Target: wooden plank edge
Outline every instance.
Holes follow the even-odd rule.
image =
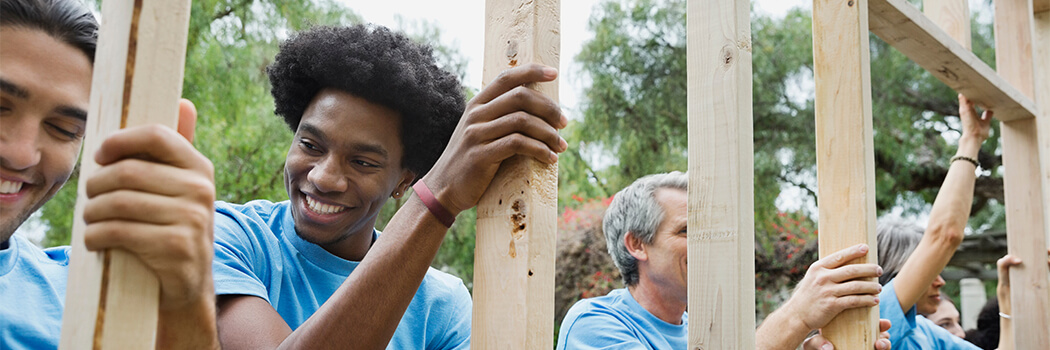
[[[871,31],[896,48],[948,86],[965,95],[978,104],[997,111],[996,117],[1004,121],[1033,118],[1039,115],[1039,109],[1033,100],[1027,97],[1003,78],[974,54],[952,38],[913,6],[902,0],[870,0],[869,7],[870,18],[869,22]]]

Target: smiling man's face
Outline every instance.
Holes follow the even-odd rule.
[[[7,241],[15,230],[36,210],[42,206],[65,184],[73,170],[81,146],[86,125],[85,121],[90,99],[92,63],[82,51],[69,44],[59,41],[42,31],[4,25],[0,30],[0,82],[0,196],[0,241]]]
[[[333,89],[322,89],[305,111],[295,134],[285,165],[285,180],[297,233],[301,237],[344,259],[358,260],[368,248],[377,216],[385,201],[396,193],[403,194],[415,177],[410,171],[402,167],[403,151],[400,133],[401,117],[397,112],[346,92]]]

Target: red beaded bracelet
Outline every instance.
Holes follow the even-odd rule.
[[[420,179],[413,187],[414,191],[419,197],[431,213],[445,226],[449,228],[453,225],[455,218],[436,198],[424,182]]]

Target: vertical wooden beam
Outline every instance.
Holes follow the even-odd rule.
[[[923,9],[926,16],[968,50],[972,50],[972,37],[969,6],[967,0],[923,0]]]
[[[752,89],[750,0],[689,0],[687,4],[688,143],[689,147],[688,245],[689,349],[754,349],[755,328]]]
[[[1015,349],[1050,349],[1050,287],[1050,270],[1045,263],[1047,256],[1047,243],[1043,187],[1046,183],[1040,167],[1039,142],[1037,123],[1045,123],[1045,110],[1045,100],[1041,110],[1043,115],[1034,119],[1019,120],[1002,123],[1004,178],[1008,247],[1010,253],[1021,258],[1026,264],[1011,269],[1011,301],[1015,306],[1013,318]],[[1000,75],[1027,96],[1035,98],[1036,67],[1033,63],[1034,25],[1032,0],[995,0],[995,34],[997,69]],[[1044,128],[1042,138],[1047,138],[1050,134]]]
[[[557,166],[541,164],[530,158],[514,157],[503,163],[479,204],[476,240],[472,345],[479,349],[550,349],[553,343],[557,188]],[[491,82],[503,70],[517,65],[535,62],[558,68],[560,41],[560,0],[487,0],[483,83]],[[533,87],[556,101],[558,96],[557,81],[537,84]]]
[[[821,257],[859,243],[867,243],[870,248],[868,255],[850,263],[877,263],[875,224],[876,218],[875,199],[873,135],[867,0],[814,0],[813,13],[817,168],[819,211],[819,248]],[[872,349],[877,334],[878,312],[877,308],[860,308],[845,311],[823,329],[825,336],[839,348],[858,349]]]
[[[102,5],[102,23],[94,66],[90,106],[73,231],[71,261],[60,348],[65,349],[152,349],[155,343],[159,289],[156,277],[137,258],[122,250],[89,253],[84,246],[83,236],[85,227],[82,217],[86,198],[85,193],[86,181],[98,168],[93,155],[107,135],[120,128],[156,123],[176,128],[178,119],[178,100],[181,95],[190,8],[190,0],[105,0]]]
[[[965,0],[923,0],[922,4],[923,8],[923,12],[928,18],[939,26],[950,36],[968,49],[973,49],[973,39],[970,30],[970,4]]]

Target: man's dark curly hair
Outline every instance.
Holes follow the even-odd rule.
[[[465,108],[465,99],[463,89],[455,75],[436,66],[430,46],[412,41],[404,35],[380,26],[357,25],[348,27],[320,26],[298,33],[283,43],[274,61],[267,69],[275,102],[275,113],[284,119],[293,132],[297,129],[303,114],[318,92],[325,87],[344,91],[398,112],[401,117],[401,140],[404,150],[402,165],[416,173],[418,179],[428,172],[444,150]]]

